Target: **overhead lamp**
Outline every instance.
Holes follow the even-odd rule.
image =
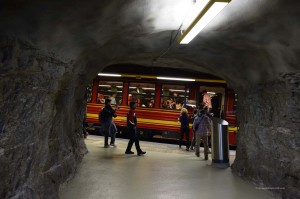
[[[145,90],[155,90],[155,88],[145,87],[141,89]]]
[[[104,73],[98,73],[98,76],[103,76],[116,77],[121,77],[121,75],[120,74],[116,74]]]
[[[209,94],[215,95],[217,93],[215,92],[206,92]]]
[[[180,44],[187,44],[212,20],[231,0],[199,0],[195,5],[196,8],[199,8],[199,13],[197,16],[184,32],[180,37],[178,41],[179,41]]]
[[[186,90],[173,89],[169,89],[170,92],[186,92]],[[187,90],[187,92],[188,92],[188,91]]]
[[[195,79],[184,78],[180,78],[166,77],[157,77],[157,79],[163,80],[167,80],[182,81],[195,81]]]

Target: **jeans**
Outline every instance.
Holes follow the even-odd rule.
[[[201,136],[200,134],[196,134],[196,139],[195,152],[196,156],[198,154],[199,156],[200,152],[200,147],[201,139],[204,145],[204,155],[208,155],[208,136]]]
[[[111,142],[109,143],[114,144],[115,143],[115,139],[117,131],[116,125],[115,125],[114,121],[112,121],[110,127],[109,135],[111,136]]]
[[[180,147],[182,144],[182,140],[184,136],[185,133],[186,137],[186,148],[188,149],[190,145],[189,134],[190,130],[189,127],[182,127],[181,130],[181,134],[179,142]]]

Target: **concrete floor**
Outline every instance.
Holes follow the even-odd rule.
[[[141,142],[141,148],[147,152],[146,156],[140,157],[133,155],[124,155],[128,140],[120,139],[116,140],[117,148],[103,148],[103,137],[93,136],[89,135],[86,142],[89,152],[84,158],[76,176],[66,185],[61,189],[60,193],[61,199],[128,199],[133,199],[137,198],[146,199],[171,199],[178,198],[183,199],[187,198],[228,199],[240,198],[247,199],[260,198],[264,199],[273,198],[266,192],[259,189],[238,177],[233,175],[230,168],[224,169],[219,169],[211,167],[211,160],[207,161],[203,161],[203,148],[201,152],[202,158],[197,158],[193,152],[187,152],[175,145],[164,144],[145,142]],[[231,162],[233,161],[235,152],[231,150]]]

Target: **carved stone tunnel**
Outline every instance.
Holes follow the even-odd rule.
[[[72,178],[86,150],[81,134],[81,117],[85,108],[84,99],[85,88],[95,75],[109,65],[126,63],[184,69],[213,74],[225,79],[238,94],[239,98],[238,111],[239,131],[236,160],[232,166],[232,172],[253,183],[276,187],[286,187],[282,190],[272,190],[276,197],[295,198],[300,197],[300,88],[300,48],[299,3],[291,0],[234,1],[188,45],[181,46],[175,42],[170,46],[170,41],[175,37],[181,21],[176,19],[177,10],[184,2],[179,0],[151,1],[134,0],[128,1],[63,1],[36,1],[29,3],[21,1],[1,1],[0,6],[0,19],[2,27],[0,33],[0,142],[0,198],[56,198],[61,184]]]

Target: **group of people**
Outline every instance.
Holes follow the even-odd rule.
[[[106,99],[105,102],[105,107],[101,110],[99,114],[99,118],[103,118],[101,122],[105,138],[104,147],[104,148],[108,148],[111,146],[116,146],[115,143],[115,137],[117,129],[116,128],[115,124],[112,119],[113,117],[117,117],[116,112],[116,107],[113,109],[111,105],[111,99]],[[142,151],[139,144],[139,138],[137,130],[137,119],[135,111],[136,107],[136,102],[130,102],[130,109],[128,113],[127,114],[127,127],[130,138],[126,149],[125,154],[135,154],[131,150],[133,143],[135,143],[136,150],[138,156],[144,155],[146,152]],[[109,135],[111,136],[111,141],[109,146],[108,142],[108,139]]]
[[[209,114],[209,112],[212,107],[211,105],[211,101],[210,96],[206,93],[208,92],[204,90],[202,93],[203,97],[203,101],[201,105],[202,105],[203,108],[199,110],[195,109],[192,118],[190,118],[188,114],[188,110],[186,108],[182,108],[180,117],[178,119],[181,124],[181,130],[180,128],[181,133],[179,143],[179,147],[181,148],[184,135],[186,136],[186,150],[189,151],[189,149],[193,150],[194,145],[195,147],[195,155],[200,158],[200,143],[203,142],[204,148],[204,156],[205,160],[208,160],[208,155],[209,151],[208,144],[208,138],[211,134],[212,130],[211,119],[210,120],[211,114]],[[192,126],[193,136],[191,144],[190,141],[189,135],[190,129],[189,125],[190,121],[191,121],[193,125]]]
[[[186,108],[182,108],[180,117],[178,119],[181,124],[181,134],[179,142],[179,147],[181,148],[184,135],[186,135],[186,150],[188,151],[190,148],[192,151],[195,144],[195,154],[198,158],[200,155],[200,144],[202,140],[204,147],[204,154],[205,160],[208,160],[208,154],[209,150],[208,145],[208,137],[211,132],[211,123],[209,111],[211,107],[211,103],[210,98],[206,91],[202,91],[203,97],[203,109],[199,110],[195,110],[192,118],[189,117],[188,112]],[[99,119],[103,121],[101,121],[104,134],[105,137],[104,148],[108,148],[111,146],[115,146],[115,137],[117,130],[116,126],[112,118],[117,117],[116,112],[117,105],[113,110],[112,104],[115,104],[114,99],[105,99],[105,105],[103,109],[99,112]],[[137,119],[135,111],[136,107],[136,102],[130,102],[130,109],[127,115],[127,127],[130,138],[126,149],[125,154],[134,154],[131,149],[134,142],[138,156],[145,154],[146,152],[142,151],[139,144],[139,138],[137,130]],[[192,143],[190,143],[189,135],[190,129],[189,124],[191,120],[192,122],[193,136]],[[110,134],[111,140],[110,144],[108,144],[108,138]]]
[[[183,108],[184,104],[180,98],[179,98],[177,93],[175,91],[173,94],[173,99],[172,97],[168,99],[168,98],[163,100],[161,106],[164,109],[172,109],[176,110],[174,109],[181,110],[179,109]]]

